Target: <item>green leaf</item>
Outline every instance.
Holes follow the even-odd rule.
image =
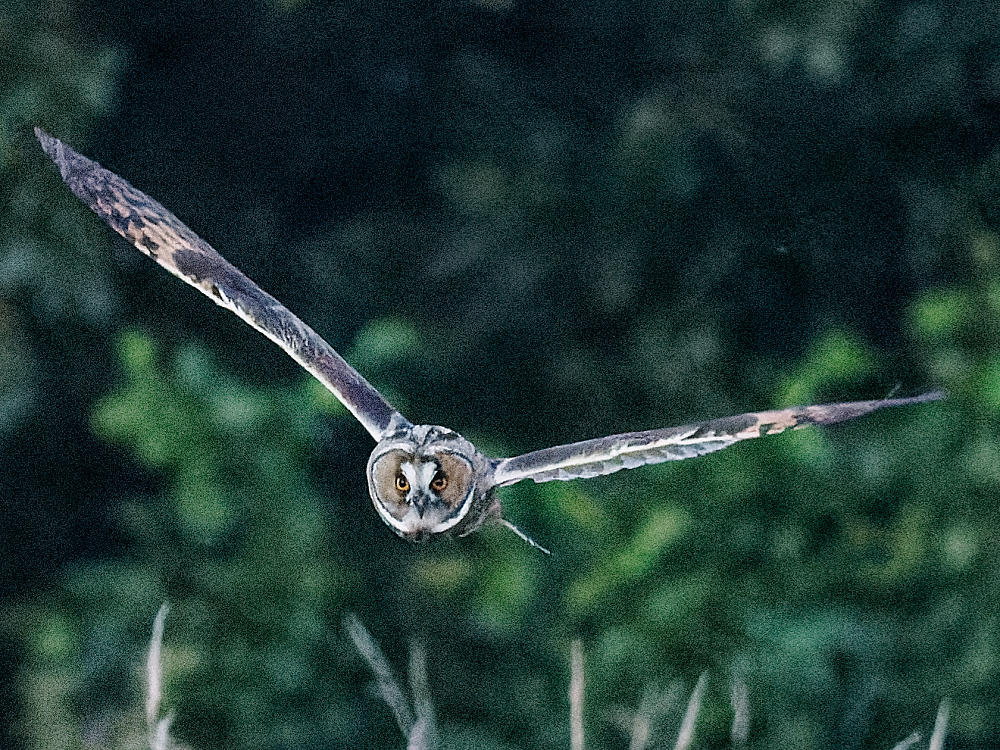
[[[589,608],[618,587],[635,583],[654,568],[664,553],[686,533],[691,523],[690,515],[680,508],[666,507],[650,511],[643,523],[627,543],[624,550],[614,555],[606,562],[574,583],[567,593],[566,601],[571,610],[579,610]]]
[[[1000,412],[1000,354],[987,360],[982,366],[976,389],[981,405],[995,412]]]
[[[816,402],[816,394],[828,383],[857,378],[871,372],[874,367],[874,361],[871,352],[857,336],[842,330],[835,330],[828,333],[810,346],[791,377],[787,379],[781,390],[780,401],[787,405],[798,405]]]
[[[397,361],[415,357],[423,352],[422,341],[415,327],[403,318],[395,317],[385,317],[367,323],[357,334],[348,358],[359,370],[379,370]]]
[[[149,337],[136,330],[129,330],[124,332],[119,340],[119,356],[127,372],[134,376],[141,374],[149,374],[155,368],[157,353],[157,348]]]
[[[972,310],[971,299],[966,291],[956,288],[949,288],[928,292],[912,306],[910,314],[911,325],[920,336],[929,339],[941,339],[955,334]]]

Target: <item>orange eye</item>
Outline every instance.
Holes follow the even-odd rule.
[[[403,474],[397,474],[395,481],[395,487],[399,492],[404,493],[408,492],[410,488],[409,482]]]
[[[447,477],[442,472],[438,471],[433,478],[430,485],[431,488],[434,492],[439,493],[445,490],[448,484]]]

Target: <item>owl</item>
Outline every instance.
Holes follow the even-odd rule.
[[[531,545],[545,550],[504,517],[496,490],[526,480],[541,482],[587,478],[661,462],[691,458],[717,451],[741,441],[814,425],[826,425],[853,419],[882,408],[922,403],[942,398],[942,392],[931,392],[912,397],[814,405],[749,413],[679,426],[620,434],[546,448],[513,457],[489,458],[461,435],[447,427],[411,423],[312,329],[230,263],[163,206],[116,175],[37,128],[35,132],[45,153],[54,161],[71,191],[140,251],[269,338],[331,391],[377,442],[367,462],[367,483],[372,502],[381,519],[399,536],[411,541],[468,536],[490,521],[503,524]]]

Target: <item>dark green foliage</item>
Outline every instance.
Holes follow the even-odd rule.
[[[61,702],[94,708],[79,729],[28,720],[32,745],[53,746],[54,738],[108,734],[110,743],[125,742],[137,724],[136,700],[141,688],[134,646],[148,636],[150,609],[169,599],[173,614],[165,654],[167,699],[180,692],[189,697],[178,725],[189,738],[211,744],[224,735],[243,745],[279,747],[297,732],[345,740],[351,712],[344,712],[339,692],[312,689],[330,679],[329,617],[344,595],[346,576],[331,555],[321,498],[309,487],[306,460],[317,417],[318,400],[313,387],[263,393],[232,382],[210,365],[202,352],[190,346],[178,351],[170,367],[163,369],[148,338],[129,333],[121,345],[126,374],[124,387],[95,406],[95,432],[113,442],[126,444],[147,467],[164,477],[163,491],[120,501],[118,520],[129,536],[129,553],[80,567],[68,580],[56,611],[31,630],[35,668],[51,659],[55,642],[61,653],[87,653],[87,672],[52,684],[46,702],[54,713]],[[308,716],[315,726],[300,724]]]
[[[417,3],[143,4],[97,1],[0,10],[0,390],[0,544],[0,690],[19,702],[2,716],[18,731],[0,746],[121,749],[143,741],[141,664],[154,613],[166,599],[165,708],[176,713],[173,735],[195,748],[400,747],[390,712],[369,693],[370,675],[340,630],[344,611],[356,611],[402,674],[411,638],[423,642],[443,748],[568,748],[568,643],[580,636],[586,653],[588,748],[627,747],[619,724],[651,690],[709,675],[695,746],[728,746],[730,678],[748,684],[753,748],[889,748],[916,728],[928,735],[939,700],[951,697],[950,743],[993,748],[1000,737],[1000,574],[1000,203],[1000,22],[992,4],[473,3],[446,8]],[[547,559],[499,527],[453,543],[414,547],[395,539],[371,509],[362,472],[371,441],[338,404],[269,344],[122,244],[74,201],[29,136],[37,123],[153,194],[325,336],[412,420],[450,425],[497,456],[603,434],[784,405],[945,387],[949,401],[874,416],[860,423],[763,439],[699,460],[629,471],[598,480],[514,486],[502,494],[509,517],[555,553]],[[661,742],[676,733],[681,707],[661,727]]]

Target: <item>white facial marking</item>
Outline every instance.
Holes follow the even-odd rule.
[[[426,490],[429,486],[436,472],[437,468],[436,463],[422,461],[415,463],[411,461],[405,461],[400,463],[400,469],[410,485],[411,491],[418,490]]]
[[[425,491],[429,486],[437,470],[437,466],[434,462],[429,461],[420,463],[417,470],[418,471],[419,483],[415,486],[418,486]]]
[[[417,470],[412,462],[408,461],[405,461],[400,463],[400,469],[410,486],[410,490],[411,492],[419,487],[417,479],[418,475]]]
[[[418,536],[423,539],[451,530],[465,520],[476,496],[473,461],[467,455],[460,435],[447,430],[426,425],[415,425],[406,436],[395,437],[380,446],[370,460],[369,488],[377,511],[385,523],[405,537]],[[401,492],[392,492],[393,477],[376,478],[374,469],[383,455],[398,450],[401,454],[395,469],[410,484],[403,505],[399,505]],[[447,486],[442,492],[432,491],[431,486],[439,470],[446,471]],[[439,452],[436,446],[424,445],[432,436],[445,442],[448,448]],[[413,500],[421,495],[426,499],[422,516]],[[375,480],[389,486],[382,488],[375,486]],[[379,493],[384,490],[388,495],[382,500]],[[474,448],[470,448],[471,455],[476,456]]]

